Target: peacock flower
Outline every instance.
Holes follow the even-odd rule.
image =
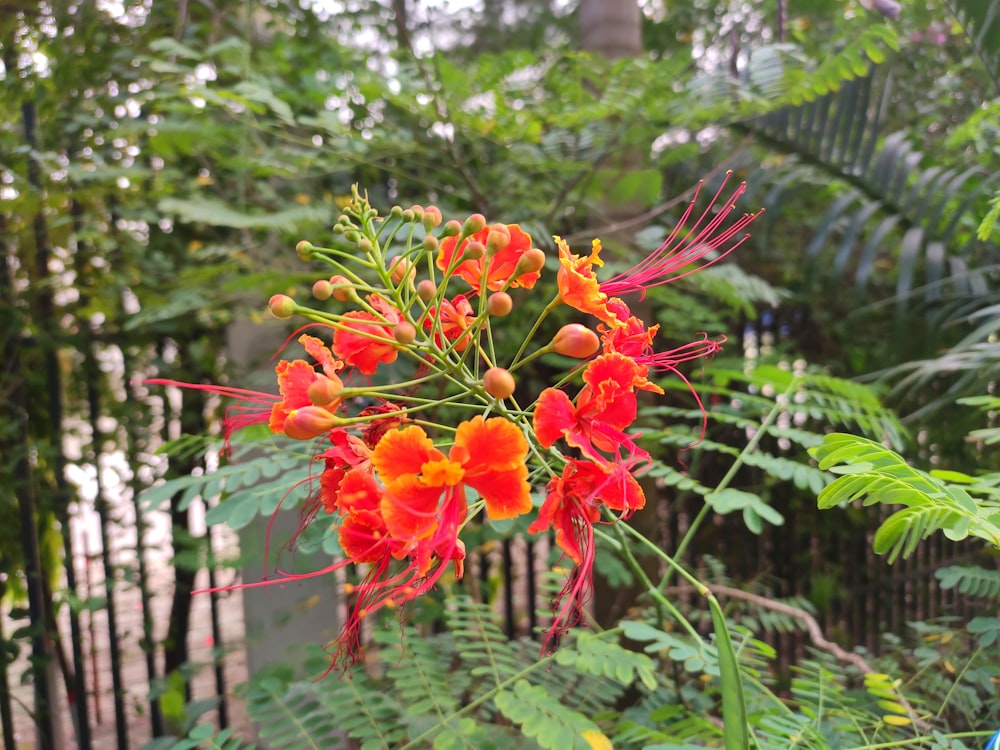
[[[443,508],[449,508],[464,520],[466,504],[464,490],[467,486],[478,492],[485,502],[487,512],[492,519],[512,518],[531,510],[526,461],[528,443],[520,429],[505,419],[497,417],[485,420],[480,415],[458,425],[454,441],[447,456],[437,448],[421,427],[413,426],[387,433],[373,450],[373,464],[386,489],[382,504],[382,513],[391,534],[396,538],[418,540],[431,537],[438,527]]]
[[[440,270],[447,273],[449,267],[465,254],[466,250],[471,243],[479,243],[487,250],[480,257],[463,260],[455,266],[453,273],[463,279],[477,293],[481,293],[484,287],[490,291],[497,291],[507,286],[531,289],[541,275],[539,270],[525,272],[519,266],[522,257],[531,250],[531,238],[518,224],[485,226],[459,243],[457,236],[448,236],[440,241],[436,263]]]
[[[464,295],[458,295],[452,300],[443,299],[439,307],[431,306],[423,319],[423,327],[429,331],[439,331],[433,335],[437,346],[442,349],[446,348],[449,342],[454,342],[454,351],[461,352],[466,348],[470,341],[469,329],[475,318],[475,313],[471,305]]]
[[[344,314],[339,327],[335,330],[332,350],[349,365],[357,368],[363,375],[373,375],[380,364],[394,362],[398,356],[398,346],[394,336],[394,327],[403,320],[402,314],[384,299],[372,294],[367,300],[377,312],[353,311]]]
[[[624,354],[610,353],[601,355],[589,363],[583,375],[584,384],[574,404],[562,390],[551,388],[545,389],[538,398],[534,413],[534,431],[542,447],[550,447],[560,438],[591,457],[600,458],[593,448],[614,453],[621,445],[635,452],[640,451],[623,431],[635,420],[637,412],[636,383],[644,381],[635,362]]]
[[[546,636],[546,649],[564,632],[579,622],[583,606],[590,598],[593,588],[594,538],[593,525],[600,521],[602,506],[615,511],[625,519],[645,505],[645,496],[641,487],[625,465],[569,459],[561,476],[551,479],[537,519],[528,528],[529,533],[535,534],[554,529],[556,543],[566,556],[573,561],[574,567],[553,608],[554,618]]]
[[[724,227],[738,199],[746,190],[746,184],[742,182],[717,210],[713,212],[731,175],[729,172],[710,203],[690,227],[687,223],[692,216],[701,188],[699,184],[689,205],[671,233],[655,251],[630,269],[600,284],[600,291],[610,297],[638,293],[644,296],[647,289],[681,279],[701,269],[717,263],[742,244],[750,236],[743,231],[763,210],[753,214],[745,214],[727,227]]]

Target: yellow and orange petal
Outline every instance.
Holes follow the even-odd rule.
[[[379,441],[372,454],[372,462],[382,481],[387,485],[402,477],[410,475],[417,476],[426,462],[444,459],[444,454],[435,448],[433,443],[421,427],[413,425],[403,429],[387,432]]]
[[[609,326],[615,327],[622,324],[613,306],[609,307],[611,303],[623,303],[610,299],[601,289],[593,270],[594,266],[602,266],[603,262],[600,258],[601,244],[599,240],[594,239],[590,256],[579,256],[572,252],[565,241],[556,236],[560,267],[557,273],[557,283],[561,301],[580,311],[594,316]]]

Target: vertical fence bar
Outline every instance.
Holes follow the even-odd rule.
[[[13,717],[8,669],[9,660],[4,653],[0,658],[0,720],[5,748],[15,749]],[[6,643],[6,636],[3,629],[2,612],[0,612],[0,643]],[[0,601],[6,592],[6,580],[0,580]]]
[[[208,563],[209,587],[211,591],[209,595],[211,627],[213,642],[213,656],[215,685],[216,693],[220,700],[218,708],[218,722],[220,730],[229,727],[228,701],[227,696],[224,663],[224,641],[220,624],[217,587],[214,559],[212,551],[212,526],[206,528],[209,552]]]
[[[95,483],[96,494],[94,502],[99,522],[101,541],[101,557],[104,575],[104,584],[107,604],[106,609],[108,628],[109,647],[117,743],[119,750],[128,750],[128,732],[121,667],[121,645],[117,622],[117,609],[114,595],[116,576],[113,562],[111,558],[109,526],[110,522],[109,507],[103,482],[101,478],[100,453],[102,434],[99,427],[100,409],[98,393],[92,379],[88,378],[87,390],[89,414],[94,446],[92,460],[96,468]]]

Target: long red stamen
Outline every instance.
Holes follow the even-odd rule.
[[[646,289],[675,281],[720,261],[746,240],[750,234],[735,239],[764,209],[753,214],[745,214],[730,226],[720,232],[720,228],[734,209],[736,201],[746,190],[746,184],[742,182],[713,216],[712,209],[718,201],[732,173],[729,172],[710,203],[683,236],[687,222],[693,212],[702,184],[697,185],[694,197],[668,237],[653,253],[630,269],[600,284],[600,291],[611,297],[637,292],[644,296]],[[692,268],[682,271],[692,264],[699,264]],[[713,253],[719,253],[714,257],[704,260]]]

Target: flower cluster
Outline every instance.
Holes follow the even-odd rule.
[[[557,236],[557,293],[533,323],[515,355],[498,349],[499,328],[515,306],[515,296],[531,293],[546,266],[546,256],[518,224],[488,224],[482,214],[445,222],[439,208],[415,206],[380,217],[357,189],[334,229],[337,240],[330,248],[299,242],[300,259],[328,263],[336,272],[315,282],[311,291],[319,309],[280,294],[270,298],[269,309],[277,318],[301,317],[309,321],[297,339],[307,356],[276,363],[277,394],[159,380],[147,382],[198,388],[236,399],[224,421],[227,441],[233,431],[258,422],[294,440],[315,440],[314,460],[321,469],[311,478],[305,518],[334,520],[343,556],[316,575],[354,564],[366,570],[360,583],[349,588],[349,615],[337,642],[334,665],[346,665],[358,658],[360,626],[374,611],[399,607],[427,593],[450,569],[460,579],[467,550],[460,536],[468,521],[480,513],[495,521],[533,513],[532,488],[544,489],[544,500],[528,530],[535,534],[554,530],[555,542],[574,566],[554,614],[549,639],[578,622],[581,604],[590,593],[595,524],[627,518],[647,502],[636,476],[650,462],[634,431],[640,391],[663,394],[654,378],[688,360],[714,353],[722,343],[706,337],[668,352],[656,352],[653,342],[659,328],[634,315],[622,297],[681,277],[724,256],[744,239],[739,234],[754,217],[748,214],[722,229],[742,185],[717,214],[707,210],[689,227],[693,201],[679,229],[645,261],[603,283],[596,279],[603,249],[596,239],[588,255],[577,255]],[[516,372],[528,363],[551,352],[581,361],[554,386],[518,400]],[[564,304],[595,320],[564,325],[542,346],[534,342],[551,312]],[[374,385],[375,375],[390,364],[395,370],[392,385]]]

